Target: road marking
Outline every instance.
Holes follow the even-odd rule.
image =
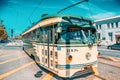
[[[14,69],[10,71],[0,75],[0,79],[2,79],[6,77],[15,73],[31,65],[35,63],[33,60],[32,62],[30,62],[26,64]]]
[[[8,60],[1,62],[0,63],[0,64],[4,64],[8,62],[11,62],[16,60],[27,56],[28,55],[23,55],[25,56],[22,56],[15,58]]]
[[[96,77],[92,80],[103,80],[101,79]]]
[[[7,54],[9,55],[4,55],[0,56],[0,58],[9,57],[7,56],[16,55],[14,54]]]
[[[51,79],[54,75],[54,74],[50,72],[41,80],[51,80]]]
[[[3,50],[1,52],[0,50],[0,54],[11,53],[13,53],[13,51],[8,50],[10,51]]]
[[[4,54],[6,52],[0,51],[0,54]]]

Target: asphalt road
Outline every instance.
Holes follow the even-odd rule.
[[[8,46],[5,44],[0,44],[0,80],[62,80],[61,78],[56,75],[55,75],[47,70],[37,65],[34,60],[27,55],[22,49],[22,46]]]
[[[1,46],[0,44],[0,80],[61,80],[63,79],[54,74],[48,71],[43,68],[39,67],[34,61],[32,58],[31,58],[23,51],[21,46],[6,46],[6,44],[2,44]],[[102,63],[106,61],[105,60],[99,59],[98,62],[98,69],[100,73],[100,76],[104,77],[107,80],[119,80],[120,77],[119,76],[120,68],[111,66],[111,65],[104,64]],[[70,80],[95,80],[93,76],[91,75],[87,75],[83,76],[83,75],[76,78]],[[105,49],[101,48],[103,49],[98,49],[103,53],[105,53],[102,55],[109,54],[108,52],[109,50]],[[111,51],[110,49],[110,54],[114,54],[112,53],[115,52],[117,55],[119,52],[120,51]],[[109,63],[111,62],[106,62]],[[114,61],[113,63],[115,63]],[[117,62],[116,64],[118,64]]]
[[[102,54],[101,55],[105,56],[109,56],[113,57],[118,58],[120,59],[120,50],[114,50],[108,49],[105,47],[98,47],[98,51]]]
[[[8,46],[7,49],[3,48],[5,49],[0,49],[0,75],[1,73],[0,78],[0,80],[40,80],[40,78],[38,78],[34,75],[38,72],[41,71],[41,70],[31,58],[19,47],[13,47],[9,49],[8,50]]]

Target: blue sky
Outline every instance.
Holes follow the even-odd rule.
[[[55,14],[60,10],[70,5],[80,1],[81,0],[0,0],[0,19],[4,21],[3,24],[4,24],[9,35],[10,37],[11,33],[10,34],[11,29],[14,29],[14,36],[20,35],[23,31],[32,25],[32,23],[36,22],[41,19],[41,15],[44,14]],[[83,16],[91,18],[95,20],[101,19],[109,17],[118,16],[120,15],[120,0],[89,0],[89,2],[85,2],[81,4],[75,6],[60,13],[63,14],[71,14],[79,16]]]

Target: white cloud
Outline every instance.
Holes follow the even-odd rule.
[[[20,4],[20,2],[18,1],[12,0],[14,1],[11,0],[9,1],[8,2],[8,3],[15,4]]]
[[[115,14],[111,12],[107,12],[105,13],[100,13],[96,15],[91,16],[93,17],[93,18],[98,20],[101,19],[108,18],[114,16],[115,16]]]
[[[60,7],[50,6],[45,6],[47,5],[42,6],[38,5],[32,5],[31,7],[35,8],[48,9],[62,9]]]
[[[88,10],[89,9],[86,5],[80,4],[81,5],[76,5],[77,7],[82,8]],[[71,0],[70,0],[74,5],[76,2],[77,1]]]

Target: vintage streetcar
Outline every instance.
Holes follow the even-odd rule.
[[[93,21],[87,18],[69,15],[55,14],[57,15],[46,15],[42,17],[42,19],[35,24],[30,28],[24,32],[23,33],[22,35],[24,43],[23,49],[31,56],[34,57],[35,61],[41,66],[57,75],[61,77],[67,78],[68,77],[73,77],[77,73],[81,71],[87,71],[91,70],[94,74],[98,74],[97,69],[97,58],[98,54],[97,47],[97,42],[96,29],[94,25]]]

